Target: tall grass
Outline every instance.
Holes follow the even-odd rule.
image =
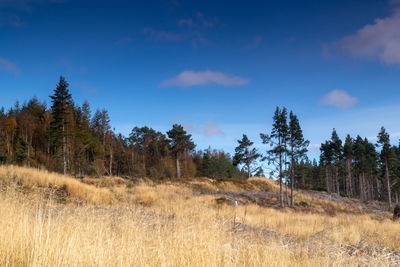
[[[384,219],[377,220],[373,215],[365,215],[339,213],[335,216],[271,209],[250,204],[236,207],[217,203],[212,195],[197,194],[195,189],[180,183],[144,183],[130,188],[122,184],[112,189],[84,184],[74,179],[42,171],[13,167],[0,167],[0,180],[3,184],[0,200],[0,266],[344,266],[393,266],[399,263],[400,239],[400,224]],[[71,197],[84,201],[59,204],[56,198],[43,198],[35,188],[40,185],[39,189],[50,184],[60,186],[66,185]],[[22,181],[16,185],[11,179],[16,175]],[[27,190],[20,190],[25,186],[29,186]],[[209,187],[216,186],[211,181]]]

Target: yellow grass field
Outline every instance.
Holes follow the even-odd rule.
[[[117,177],[113,177],[113,188],[110,187],[110,179],[85,178],[80,180],[40,170],[10,166],[0,166],[0,266],[400,266],[400,223],[390,221],[389,213],[379,215],[362,211],[356,204],[345,205],[309,195],[301,192],[296,192],[296,208],[276,209],[274,196],[270,200],[270,204],[259,205],[251,202],[230,206],[228,200],[219,194],[225,192],[264,192],[277,193],[278,187],[272,180],[261,178],[252,178],[244,182],[237,182],[228,180],[214,181],[207,179],[186,179],[155,182],[143,179],[134,183]]]

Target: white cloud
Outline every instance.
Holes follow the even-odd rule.
[[[20,70],[15,63],[8,60],[0,57],[0,72],[1,70],[16,74],[20,74]]]
[[[338,108],[344,109],[353,106],[359,102],[358,98],[352,97],[345,91],[339,89],[335,89],[329,93],[324,96],[321,100],[321,104],[326,105],[334,106]]]
[[[186,123],[188,122],[182,124],[182,125],[184,129],[188,132],[196,132],[197,130],[197,128],[193,125],[190,123]]]
[[[160,85],[162,87],[176,86],[181,87],[188,87],[202,85],[212,84],[216,84],[226,86],[238,86],[247,85],[249,82],[249,80],[236,76],[230,76],[220,72],[215,72],[207,70],[205,71],[201,71],[197,72],[193,71],[185,71],[181,73],[177,76],[167,80],[163,81]]]
[[[204,133],[207,136],[213,136],[224,135],[224,133],[221,129],[218,124],[217,124],[211,120],[208,120],[204,125],[203,127]]]
[[[221,129],[219,125],[214,122],[214,121],[210,119],[206,121],[197,125],[194,125],[190,123],[186,122],[182,124],[182,125],[186,131],[193,133],[199,134],[207,137],[216,136],[220,136],[224,135],[224,133]]]
[[[388,17],[376,19],[373,24],[369,24],[360,29],[355,33],[344,38],[338,42],[339,47],[352,55],[362,57],[373,59],[378,59],[387,64],[400,64],[400,9],[395,9],[392,15]]]
[[[308,153],[312,153],[311,154],[315,153],[319,153],[320,151],[320,145],[318,144],[310,144],[308,148]]]
[[[172,32],[158,31],[152,28],[144,28],[142,31],[143,33],[148,35],[155,39],[155,40],[164,41],[172,41],[172,42],[176,41],[180,41],[185,37],[181,34],[173,33]]]

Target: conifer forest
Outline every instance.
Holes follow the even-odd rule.
[[[16,102],[14,106],[5,111],[3,107],[0,111],[0,164],[14,164],[45,169],[77,177],[90,176],[100,177],[116,175],[129,178],[146,177],[157,179],[172,179],[176,177],[198,177],[247,179],[253,176],[265,176],[275,178],[280,182],[280,205],[293,205],[293,193],[289,196],[285,196],[284,192],[300,189],[318,190],[363,200],[384,200],[390,205],[398,201],[400,189],[400,148],[390,140],[390,135],[383,126],[377,130],[377,141],[373,142],[362,136],[352,136],[332,130],[332,135],[321,145],[319,158],[310,159],[307,154],[310,141],[304,139],[300,120],[293,111],[278,107],[273,115],[272,132],[260,133],[260,140],[249,140],[245,134],[237,143],[234,155],[213,149],[197,150],[190,134],[179,124],[172,125],[170,130],[164,133],[154,130],[150,126],[134,127],[128,137],[113,131],[108,111],[104,109],[92,112],[89,102],[85,101],[82,105],[76,104],[69,90],[69,83],[61,76],[47,104],[45,100],[40,100],[35,97],[23,103]],[[261,141],[268,148],[264,151],[254,148],[254,141]]]

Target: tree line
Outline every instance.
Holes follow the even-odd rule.
[[[275,175],[278,179],[280,186],[280,203],[282,207],[286,205],[290,206],[294,204],[293,188],[302,189],[323,190],[330,194],[356,198],[366,201],[375,200],[387,201],[390,209],[393,201],[398,202],[400,189],[400,145],[391,145],[390,137],[385,128],[381,128],[374,143],[358,135],[354,137],[347,135],[344,140],[340,139],[336,130],[332,131],[331,138],[320,145],[320,156],[318,161],[315,157],[312,161],[308,158],[307,153],[310,142],[304,139],[302,130],[297,116],[291,111],[289,115],[286,109],[277,107],[273,117],[273,123],[271,133],[267,134],[261,133],[260,136],[263,144],[266,144],[269,148],[264,156],[258,153],[246,135],[240,140],[234,157],[234,162],[244,164],[249,178],[253,172],[260,174],[260,169],[255,165],[262,161],[266,161],[271,169],[271,176]],[[290,197],[288,191],[288,186],[290,186]]]
[[[195,151],[195,145],[190,134],[187,133],[181,125],[176,124],[165,134],[146,126],[142,127],[134,127],[128,137],[115,133],[111,126],[108,111],[104,109],[96,110],[92,116],[89,103],[85,101],[81,106],[74,102],[69,90],[69,83],[61,76],[51,97],[51,105],[48,109],[46,103],[40,101],[35,97],[21,105],[17,103],[6,112],[4,108],[0,108],[0,162],[4,164],[16,164],[46,169],[80,177],[87,175],[96,176],[110,176],[163,178],[204,176],[214,178],[230,177],[240,179],[245,178],[245,173],[233,164],[231,156],[223,151],[214,150],[210,148],[203,151]]]
[[[315,162],[311,165],[308,161],[308,168],[315,169],[314,172],[319,173],[313,180],[312,187],[316,188],[324,187],[329,194],[334,193],[350,197],[356,197],[362,200],[386,200],[391,208],[393,201],[398,202],[398,195],[400,187],[400,146],[391,145],[390,137],[385,128],[382,127],[376,138],[376,143],[371,142],[367,138],[363,138],[359,135],[353,138],[348,134],[342,142],[334,128],[332,132],[331,139],[323,143],[320,148],[321,154],[318,166]],[[324,176],[324,180],[320,179]]]
[[[192,137],[181,125],[176,124],[164,134],[149,127],[134,127],[128,137],[115,133],[111,126],[108,111],[104,109],[98,110],[92,115],[89,103],[85,101],[82,105],[77,105],[73,100],[64,77],[61,77],[51,97],[51,104],[49,108],[35,97],[21,105],[17,103],[6,111],[0,108],[0,164],[16,164],[46,169],[80,177],[87,175],[96,176],[148,177],[152,178],[193,177],[228,178],[244,179],[254,176],[264,176],[264,171],[270,169],[269,175],[276,177],[280,185],[280,206],[294,205],[293,189],[303,189],[324,190],[328,193],[368,200],[385,200],[391,206],[393,201],[398,201],[398,193],[400,189],[400,146],[391,145],[389,135],[383,126],[377,137],[377,142],[373,143],[366,138],[346,136],[342,141],[334,128],[330,139],[320,145],[320,158],[310,159],[307,155],[310,142],[304,138],[298,117],[291,111],[277,107],[273,116],[273,124],[270,132],[260,134],[261,141],[267,149],[262,154],[254,147],[254,143],[244,134],[238,143],[233,156],[221,150],[196,150]],[[267,168],[262,168],[261,162],[267,163]]]

